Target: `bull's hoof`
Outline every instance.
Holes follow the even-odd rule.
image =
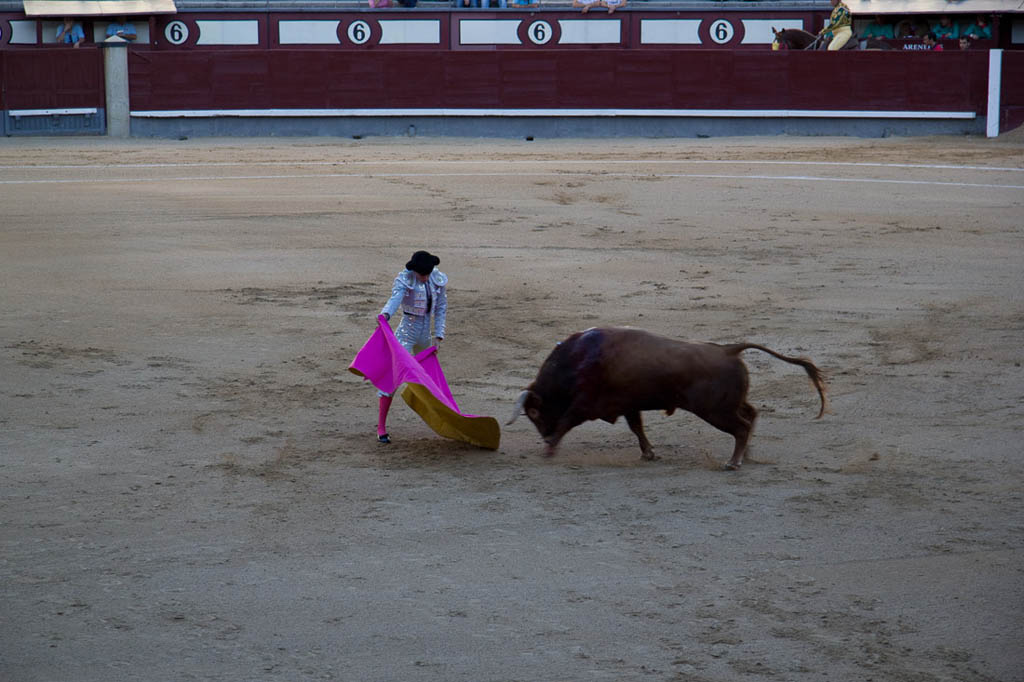
[[[659,460],[662,458],[655,454],[652,450],[651,452],[643,453],[641,457],[643,461],[644,460],[649,461],[654,461]]]
[[[725,465],[725,470],[732,471],[737,471],[741,468],[741,464],[731,462]]]

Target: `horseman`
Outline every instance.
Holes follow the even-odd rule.
[[[819,36],[826,40],[831,39],[827,48],[830,52],[842,49],[852,35],[852,18],[849,8],[840,0],[831,0],[832,10],[828,23],[819,31]]]

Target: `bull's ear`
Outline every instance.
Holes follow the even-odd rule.
[[[535,420],[541,415],[538,409],[531,407],[526,410],[526,414],[531,420]]]

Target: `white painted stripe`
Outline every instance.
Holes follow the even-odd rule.
[[[605,44],[610,43],[617,44],[621,42],[621,22],[617,19],[610,20],[604,19],[597,20],[559,20],[561,35],[559,39],[559,44]]]
[[[54,109],[9,110],[7,113],[12,117],[33,116],[66,115],[83,115],[98,114],[98,108],[56,108]]]
[[[774,40],[773,28],[780,30],[787,29],[803,29],[803,21],[798,19],[743,19],[744,36],[740,44],[771,44]]]
[[[1002,50],[998,49],[989,50],[988,89],[986,128],[986,134],[988,138],[998,137],[999,131],[1001,96]]]
[[[378,22],[381,28],[381,35],[380,44],[440,44],[440,20],[382,20]]]
[[[601,165],[739,165],[746,166],[769,165],[832,167],[856,167],[931,170],[1024,172],[1024,167],[977,166],[971,165],[817,161],[795,160],[717,160],[695,159],[601,159]],[[102,169],[177,168],[287,166],[337,166],[339,161],[312,161],[292,160],[288,161],[263,161],[164,163],[63,164],[17,165],[0,165],[0,170],[81,169],[89,170]],[[402,159],[398,160],[345,160],[343,164],[356,166],[363,165],[427,165],[431,166],[450,165],[553,165],[576,164],[592,165],[594,160],[580,159],[506,159],[496,160],[482,159],[430,160]]]
[[[293,21],[283,20],[278,23],[280,44],[298,45],[307,44],[315,45],[336,44],[340,43],[337,33],[339,21]]]
[[[196,23],[200,33],[196,45],[259,45],[258,20],[198,20]]]
[[[587,176],[598,178],[634,178],[640,175],[645,178],[754,180],[767,181],[857,183],[1000,189],[1024,190],[1024,185],[1015,185],[917,180],[904,180],[869,178],[837,178],[814,176],[776,176],[756,175],[613,173],[596,171],[560,172],[439,173],[435,172],[413,173],[349,173],[270,175],[157,177],[150,178],[66,179],[13,180],[0,181],[0,185],[51,184],[104,184],[115,183],[244,181],[263,180],[274,181],[288,179],[393,178],[455,177],[459,178],[504,177],[554,177]]]
[[[434,109],[255,109],[233,110],[166,110],[132,111],[130,116],[140,118],[204,118],[237,117],[271,118],[276,117],[396,117],[400,116],[497,117],[674,117],[689,118],[698,117],[721,118],[855,118],[878,119],[973,119],[977,117],[976,112],[929,111],[761,110],[645,109],[476,109],[438,108]]]
[[[642,44],[691,44],[700,45],[699,30],[701,19],[641,19],[640,40]]]
[[[509,20],[476,20],[464,19],[459,21],[459,40],[461,45],[484,45],[489,44],[516,45],[523,44],[518,35],[518,29],[521,22],[519,19]]]

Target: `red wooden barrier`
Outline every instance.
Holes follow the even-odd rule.
[[[790,109],[867,111],[986,111],[987,51],[937,53],[869,52],[852,53],[684,50],[493,51],[489,52],[448,51],[355,52],[290,49],[191,50],[179,52],[133,48],[129,58],[132,111],[274,109],[411,109],[455,108],[522,109],[718,109],[741,110]]]
[[[5,110],[104,107],[105,95],[102,51],[95,48],[65,48],[61,47],[3,51],[3,85],[5,92]]]

